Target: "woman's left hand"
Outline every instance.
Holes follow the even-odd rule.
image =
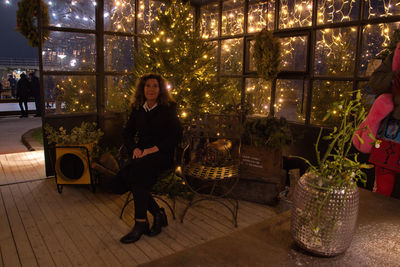
[[[159,150],[157,146],[152,146],[154,147],[144,149],[142,153],[138,158],[140,158],[150,154],[158,152]]]

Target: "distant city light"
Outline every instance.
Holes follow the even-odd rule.
[[[11,4],[9,0],[6,0],[5,3],[6,4],[8,5]]]
[[[56,55],[61,59],[63,59],[67,56],[63,54],[61,55]]]

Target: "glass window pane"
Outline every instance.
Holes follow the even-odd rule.
[[[201,24],[201,33],[203,38],[213,38],[218,36],[219,15],[219,4],[211,4],[209,5],[201,6],[200,10]]]
[[[44,89],[44,94],[46,113],[52,113],[56,114],[71,113],[96,112],[96,76],[53,76],[43,75]]]
[[[317,24],[323,24],[339,22],[352,21],[358,19],[359,8],[359,0],[338,0],[332,1],[322,0],[318,0],[318,15]]]
[[[249,58],[248,57],[249,66],[249,71],[257,71],[253,57],[254,49],[255,40],[251,40],[249,43],[249,54],[248,52]]]
[[[363,30],[363,37],[361,55],[360,76],[367,76],[371,75],[373,70],[380,64],[380,61],[375,59],[380,52],[384,49],[384,47],[389,45],[391,36],[394,31],[399,28],[400,24],[399,21],[395,23],[366,25]]]
[[[230,0],[223,2],[222,21],[222,31],[221,35],[231,35],[242,34],[244,31],[244,2],[242,1]]]
[[[247,30],[249,33],[258,32],[267,26],[269,30],[274,30],[275,4],[273,1],[254,0],[250,0],[248,8],[248,26]]]
[[[218,41],[211,41],[211,44],[215,47],[211,50],[211,54],[209,55],[210,59],[214,60],[215,64],[215,70],[217,73],[218,69]]]
[[[306,71],[307,51],[307,43],[308,39],[307,36],[300,36],[296,37],[289,37],[280,39],[281,47],[281,55],[280,70],[285,71]]]
[[[305,121],[305,109],[306,105],[305,103],[307,98],[305,85],[303,80],[284,80],[278,79],[276,84],[276,88],[274,109],[276,117],[283,117],[290,121],[297,122],[301,122]]]
[[[322,125],[329,126],[337,125],[340,119],[339,117],[331,116],[328,120],[324,122],[322,121],[327,112],[328,109],[331,108],[333,103],[337,101],[341,100],[346,97],[346,93],[352,91],[352,82],[340,81],[314,81],[313,86],[310,123],[318,125]]]
[[[241,72],[242,71],[243,51],[243,41],[242,37],[237,39],[232,39],[222,40],[221,43],[221,72],[224,73],[233,73],[237,74]]]
[[[224,85],[223,90],[224,88],[225,93],[220,99],[216,99],[216,106],[219,108],[220,112],[236,112],[240,108],[241,102],[242,79],[240,78],[221,78],[220,82]]]
[[[117,31],[134,33],[135,27],[135,0],[124,0],[122,4],[118,1],[110,0],[104,0],[104,29],[107,31]]]
[[[286,28],[303,27],[312,26],[312,0],[280,0],[280,8],[279,12],[280,16],[279,21],[279,28],[282,29]]]
[[[51,31],[49,38],[44,44],[42,53],[43,65],[43,70],[73,71],[95,71],[95,58],[96,54],[95,39],[95,34],[89,34],[75,33]]]
[[[134,61],[134,38],[130,37],[126,37],[105,35],[104,46],[104,55],[105,71],[130,71],[133,65]]]
[[[362,95],[361,101],[364,106],[364,107],[368,112],[376,98],[376,95],[371,91],[369,86],[368,81],[363,81],[358,83],[358,89],[361,91]]]
[[[396,15],[400,15],[400,6],[397,0],[393,1],[394,0],[367,0],[365,4],[365,15],[364,17],[369,19],[374,18],[392,16]]]
[[[151,30],[151,27],[155,27],[157,24],[155,18],[157,15],[159,9],[164,10],[165,4],[157,1],[146,0],[144,1],[139,1],[138,16],[138,23],[139,33],[144,34],[149,34]]]
[[[94,1],[73,1],[57,0],[47,1],[48,6],[50,21],[50,26],[63,27],[76,28],[91,29],[95,29],[95,8]]]
[[[106,110],[108,111],[119,112],[128,111],[129,107],[131,96],[133,92],[133,83],[128,76],[105,76],[105,88]]]
[[[248,110],[249,115],[255,114],[260,115],[268,115],[270,111],[271,95],[271,83],[269,80],[268,82],[263,79],[259,78],[246,78],[246,105],[245,109]]]
[[[317,31],[315,58],[315,74],[324,75],[345,75],[349,76],[354,74],[354,61],[356,54],[355,47],[356,49],[356,44],[357,32],[355,27],[327,29]]]

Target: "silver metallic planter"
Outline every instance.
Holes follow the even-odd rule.
[[[325,256],[333,256],[344,252],[350,245],[354,232],[358,214],[359,200],[359,192],[357,187],[351,186],[348,188],[333,188],[330,190],[317,188],[312,186],[318,178],[314,173],[306,173],[300,179],[296,187],[294,195],[291,217],[291,234],[297,244],[302,248],[314,254]]]

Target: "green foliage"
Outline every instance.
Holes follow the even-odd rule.
[[[341,120],[340,114],[331,114],[329,118],[325,118],[327,112],[325,107],[330,107],[334,102],[338,101],[342,101],[352,90],[352,83],[348,82],[336,81],[321,81],[316,83],[315,81],[312,96],[312,106],[311,119],[313,124],[319,125],[323,125],[329,127],[333,127],[339,125]]]
[[[339,125],[335,126],[331,132],[322,138],[324,140],[329,141],[329,145],[322,157],[319,148],[319,143],[321,139],[322,132],[322,127],[315,145],[315,149],[317,161],[316,165],[311,164],[309,161],[303,158],[309,166],[309,171],[316,174],[315,179],[313,183],[316,188],[327,189],[336,187],[345,188],[355,184],[359,181],[365,184],[367,178],[362,169],[373,168],[373,165],[358,162],[358,153],[351,154],[350,150],[352,146],[352,139],[367,114],[361,102],[361,93],[358,91],[355,99],[351,99],[351,94],[344,99],[334,103],[332,108],[329,109],[324,119],[328,119],[333,114],[339,113],[341,120]]]
[[[17,26],[15,30],[21,33],[24,37],[28,39],[30,46],[34,47],[38,47],[40,43],[40,39],[37,18],[38,2],[37,0],[23,0],[18,3],[18,9],[16,14]],[[50,21],[49,17],[47,4],[42,0],[40,0],[40,6],[41,18],[43,26],[48,26]],[[43,40],[46,40],[49,36],[49,30],[45,29],[42,29]]]
[[[58,96],[64,104],[64,110],[69,113],[78,112],[96,112],[96,87],[94,79],[87,79],[80,77],[73,77],[61,80],[61,82],[57,82],[56,89],[59,95]]]
[[[101,130],[97,128],[97,124],[95,123],[82,122],[80,126],[75,127],[69,132],[61,126],[59,129],[55,129],[48,124],[44,126],[46,137],[49,143],[53,143],[61,145],[69,145],[88,144],[92,143],[97,144],[101,138],[104,134]]]
[[[36,129],[35,130],[32,134],[33,138],[37,141],[42,145],[43,145],[43,135],[42,128],[40,127]]]
[[[282,117],[278,119],[274,117],[258,117],[256,118],[250,118],[245,122],[244,127],[243,143],[257,147],[268,149],[268,150],[281,149],[286,146],[291,144],[293,141],[293,136],[290,128],[288,123],[286,119]]]
[[[258,76],[267,80],[273,80],[277,75],[279,71],[280,57],[280,43],[278,38],[274,37],[272,31],[268,31],[267,29],[264,29],[256,35],[256,40],[254,46],[254,50],[253,57],[257,70]]]
[[[192,195],[189,191],[187,186],[182,178],[173,173],[170,174],[165,176],[158,180],[156,184],[153,186],[152,191],[153,192],[159,195],[167,195],[170,199],[174,199],[177,197],[182,197],[186,199],[191,199]]]
[[[201,37],[198,25],[193,26],[193,19],[189,2],[185,4],[179,1],[174,0],[167,3],[164,11],[159,10],[156,19],[157,25],[152,27],[150,34],[140,37],[141,48],[139,52],[135,54],[135,63],[131,80],[135,81],[145,73],[157,73],[161,75],[169,81],[172,88],[171,91],[181,111],[181,117],[186,117],[190,118],[200,113],[205,112],[215,113],[223,109],[224,104],[220,100],[224,94],[228,93],[225,86],[224,87],[216,81],[216,60],[213,54],[214,46],[211,42],[207,42]]]

